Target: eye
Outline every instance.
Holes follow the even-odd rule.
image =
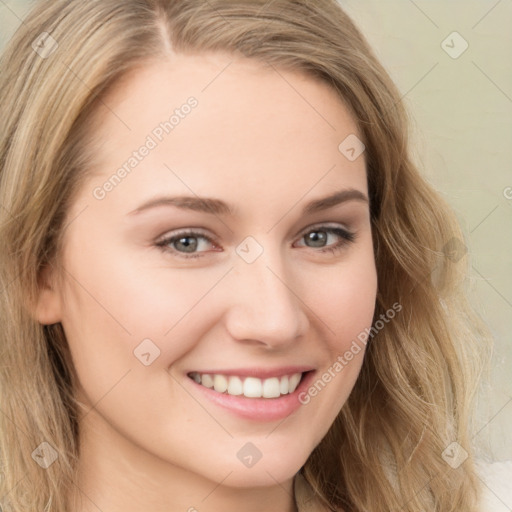
[[[216,245],[212,238],[198,231],[187,230],[180,232],[171,236],[167,236],[159,241],[157,241],[155,245],[164,251],[185,259],[201,257],[203,252],[208,251],[198,251],[199,248],[209,245]],[[306,246],[312,248],[319,248],[318,252],[323,253],[328,252],[335,253],[341,250],[348,244],[355,240],[355,234],[345,229],[338,226],[320,226],[310,229],[300,237],[315,245]],[[329,235],[336,235],[340,240],[333,245],[323,245],[328,241]]]
[[[318,252],[324,253],[327,252],[335,253],[343,249],[347,245],[355,240],[355,234],[345,229],[338,226],[330,226],[322,225],[310,229],[300,237],[317,245],[309,246],[307,247],[322,247]],[[340,240],[333,245],[324,245],[328,239],[328,235],[336,235]]]
[[[184,231],[172,236],[168,236],[156,243],[156,245],[166,252],[169,252],[183,258],[196,258],[201,256],[201,253],[195,253],[196,249],[202,245],[197,240],[203,240],[210,244],[214,244],[213,240],[200,232],[194,231]],[[172,245],[176,248],[168,247]]]

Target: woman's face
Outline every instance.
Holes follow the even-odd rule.
[[[82,420],[83,442],[99,444],[127,464],[180,468],[232,487],[274,485],[293,477],[328,430],[353,388],[362,363],[364,350],[350,350],[355,339],[372,323],[377,284],[372,243],[364,153],[356,159],[358,128],[344,106],[328,86],[300,74],[266,68],[259,63],[219,54],[177,57],[171,62],[152,63],[132,75],[103,101],[91,129],[97,143],[94,168],[69,211],[64,234],[62,284],[41,295],[39,319],[44,323],[61,322],[69,343],[87,413]],[[293,393],[293,376],[309,371]],[[189,374],[207,375],[199,385]],[[226,384],[232,394],[223,393]]]

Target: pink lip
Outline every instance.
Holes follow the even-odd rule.
[[[195,370],[191,370],[185,373],[190,373],[195,372],[201,374],[209,374],[211,375],[218,374],[229,376],[254,377],[264,379],[274,377],[279,377],[296,373],[302,373],[314,370],[314,368],[310,366],[285,366],[287,367],[269,368],[264,367],[254,368],[224,369]]]
[[[220,393],[199,384],[189,377],[186,380],[193,389],[200,393],[217,405],[235,414],[240,417],[256,421],[273,421],[285,418],[297,410],[302,404],[298,398],[300,393],[307,390],[316,372],[310,371],[303,376],[301,381],[296,389],[293,393],[281,396],[277,398],[249,398],[242,396],[234,396],[224,393]],[[289,373],[299,373],[294,370]],[[225,373],[216,370],[217,373]],[[242,375],[234,372],[233,374]],[[287,374],[287,371],[282,374]]]

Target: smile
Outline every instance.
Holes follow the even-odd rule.
[[[220,393],[236,396],[242,395],[248,398],[276,398],[294,392],[301,380],[303,373],[294,373],[287,375],[262,379],[254,377],[230,376],[219,374],[201,374],[197,372],[192,372],[187,375],[193,379],[196,383]]]

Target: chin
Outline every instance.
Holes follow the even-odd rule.
[[[267,454],[263,448],[261,458],[255,462],[245,464],[237,458],[233,463],[233,458],[224,459],[222,464],[217,465],[213,465],[213,471],[209,472],[208,478],[217,481],[229,474],[223,483],[226,487],[239,488],[262,487],[274,486],[280,483],[285,482],[293,478],[306,461],[310,453],[309,451],[304,451],[304,444],[303,442],[296,445],[288,443],[281,446],[280,449],[269,449]]]

